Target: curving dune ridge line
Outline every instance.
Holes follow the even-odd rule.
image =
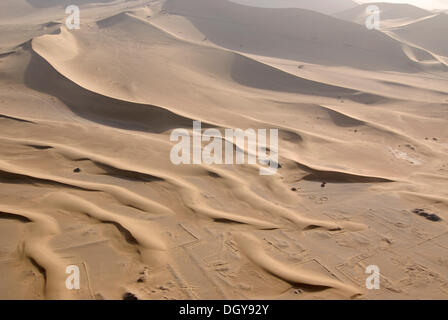
[[[2,23],[0,29],[0,109],[0,271],[7,276],[0,286],[0,298],[59,299],[122,299],[132,293],[140,299],[384,299],[444,297],[447,281],[440,257],[445,255],[448,195],[446,191],[448,140],[446,131],[448,79],[442,45],[424,31],[412,38],[407,31],[416,26],[444,26],[444,17],[425,17],[427,12],[406,6],[389,6],[387,30],[369,31],[361,24],[363,6],[356,7],[339,18],[304,9],[254,8],[222,0],[113,1],[82,1],[82,29],[69,30],[63,26],[65,17],[54,1],[17,1],[7,22],[15,20],[15,30]],[[180,127],[191,133],[193,120],[201,120],[203,129],[279,129],[279,168],[274,176],[259,176],[262,165],[175,165],[170,162],[171,132]],[[365,290],[368,265],[380,266],[382,290]],[[66,266],[80,267],[81,290],[66,289]],[[247,146],[223,139],[224,143],[249,153]],[[25,16],[18,20],[12,13],[23,12]]]

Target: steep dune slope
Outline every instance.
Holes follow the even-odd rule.
[[[403,52],[400,44],[379,32],[368,30],[364,27],[311,11],[298,9],[278,9],[254,8],[240,5],[226,1],[189,0],[185,1],[175,0],[168,0],[163,7],[167,13],[184,16],[193,23],[195,27],[203,33],[208,40],[223,47],[248,53],[281,58],[304,61],[310,63],[334,66],[349,66],[364,69],[413,71],[412,65]]]
[[[33,7],[25,0],[5,0],[0,3],[0,18],[5,19],[7,19],[13,17],[17,17],[23,15],[29,14],[29,13],[33,12]]]
[[[65,7],[71,5],[75,5],[80,6],[78,5],[92,4],[92,1],[94,4],[101,3],[109,3],[117,1],[115,0],[97,0],[93,1],[89,0],[25,0],[34,7],[39,8],[46,8],[50,7],[63,6]],[[118,0],[121,2],[130,1],[128,0]]]
[[[274,8],[298,8],[316,11],[326,14],[331,14],[335,13],[355,7],[357,3],[351,0],[340,0],[336,1],[328,0],[278,0],[274,1],[266,0],[229,0],[235,3],[257,7]]]
[[[386,25],[395,24],[403,24],[432,15],[432,13],[428,11],[409,4],[404,4],[375,2],[373,3],[363,4],[335,14],[332,16],[345,20],[355,22],[360,24],[364,24],[368,16],[372,13],[367,11],[368,6],[377,6],[380,10],[380,16],[382,24],[386,23]]]
[[[235,82],[241,86],[258,89],[336,98],[342,95],[347,99],[359,99],[363,96],[357,91],[307,80],[276,69],[235,53],[203,47],[178,40],[130,14],[125,13],[98,22],[99,30],[106,36],[94,42],[89,41],[89,36],[74,36],[63,27],[57,35],[49,35],[34,39],[32,43],[33,50],[61,73],[86,89],[111,97],[130,101],[143,102],[157,98],[166,100],[166,96],[173,86],[183,85],[181,77],[188,76],[201,82],[203,74],[213,78],[213,82],[231,84]],[[131,36],[139,42],[139,47],[130,46],[120,49],[120,54],[130,54],[126,67],[132,70],[132,77],[122,83],[123,70],[120,66],[120,55],[112,55],[105,60],[104,56],[108,49],[110,38],[109,33],[126,37]],[[164,81],[150,77],[151,72],[162,73],[163,62],[171,69],[163,74],[168,78]],[[98,66],[107,64],[114,65],[114,68],[103,68]],[[138,52],[132,53],[136,48],[145,50],[144,54]],[[96,73],[89,72],[94,65],[98,68]],[[170,49],[162,51],[160,47],[170,45]],[[146,61],[146,57],[151,57],[150,61]],[[168,82],[171,88],[165,86]],[[104,77],[110,80],[103,81]]]
[[[441,13],[427,18],[392,30],[393,33],[408,41],[424,48],[436,54],[444,57],[448,57],[448,45],[444,38],[444,33],[448,27],[448,15],[444,13]],[[432,36],[428,36],[429,33]]]
[[[50,35],[33,39],[32,48],[51,65],[47,67],[37,56],[28,71],[27,83],[33,88],[45,91],[59,97],[76,113],[90,120],[119,127],[160,133],[177,127],[188,128],[192,119],[206,119],[222,126],[236,123],[231,114],[237,110],[251,117],[237,120],[243,126],[257,127],[270,118],[261,116],[262,109],[271,110],[270,106],[264,102],[248,103],[246,95],[252,91],[255,95],[261,90],[268,90],[282,99],[281,95],[299,94],[313,98],[321,97],[331,104],[343,97],[347,101],[382,101],[384,98],[340,87],[326,85],[294,76],[237,54],[211,48],[206,48],[177,40],[130,14],[121,14],[99,22],[100,31],[105,37],[97,37],[94,44],[89,38],[91,33],[73,35],[62,28],[60,35]],[[293,156],[294,161],[327,165],[327,151],[316,157],[318,146],[309,143],[315,139],[331,141],[314,130],[309,131],[294,125],[292,129],[303,137],[308,150]],[[181,80],[187,76],[192,84],[203,87],[207,78],[207,86],[204,90],[227,88],[220,94],[222,101],[232,101],[231,105],[225,105],[224,111],[217,108],[214,116],[208,115],[211,105],[203,108],[211,100],[190,96],[191,88]],[[118,35],[138,40],[140,53],[127,59],[126,69],[134,76],[123,82],[123,69],[118,58],[136,48],[135,46],[115,48],[116,56],[109,54],[108,60],[104,59],[113,38]],[[51,71],[52,67],[78,86],[73,86],[55,74],[46,72],[47,78],[52,80],[45,89],[36,79],[43,69]],[[373,175],[381,165],[372,164],[371,170],[366,171],[356,164],[349,170],[355,174]],[[372,148],[363,145],[357,152],[368,161]],[[339,116],[330,109],[329,113],[336,126],[345,121],[338,121]],[[231,92],[240,92],[242,107],[238,104],[236,98],[231,98]],[[346,170],[350,169],[342,165],[344,157],[334,156],[333,162],[340,164]],[[182,98],[168,94],[173,90],[185,93]],[[336,144],[327,150],[349,147]],[[58,47],[53,42],[69,51],[53,50]],[[150,77],[154,73],[161,74],[162,78]],[[255,124],[250,120],[260,118],[259,123]],[[91,72],[94,66],[100,72]],[[354,126],[365,125],[356,121]],[[373,132],[380,129],[374,124]],[[280,125],[277,121],[268,126]],[[307,113],[308,108],[303,108],[303,114]],[[133,110],[128,115],[124,110]],[[383,157],[389,153],[384,150]],[[145,60],[144,68],[140,67]],[[314,107],[313,113],[319,109]],[[372,136],[372,142],[377,140]]]
[[[80,30],[67,31],[52,14],[63,6],[36,9],[26,25],[18,18],[11,37],[0,37],[0,46],[8,50],[0,59],[0,270],[6,279],[0,282],[0,298],[61,299],[123,299],[133,295],[141,299],[350,299],[448,298],[445,256],[447,252],[448,196],[446,186],[448,171],[447,93],[448,79],[444,66],[426,64],[401,48],[405,41],[377,32],[369,32],[361,26],[310,11],[251,8],[224,1],[207,0],[166,1],[164,11],[159,1],[104,2],[83,0],[84,21]],[[267,161],[250,164],[173,164],[169,157],[176,142],[169,139],[173,130],[182,128],[182,135],[192,137],[193,120],[202,120],[202,129],[278,129],[279,168],[271,177],[258,174]],[[366,266],[377,265],[381,270],[381,290],[365,290]],[[81,290],[66,289],[66,266],[78,266],[81,274]],[[216,138],[226,146],[249,153],[247,144]],[[43,6],[56,2],[28,1]],[[261,143],[260,148],[267,151],[268,143]]]

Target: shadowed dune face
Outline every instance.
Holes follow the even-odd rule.
[[[338,18],[362,24],[364,24],[369,12],[366,11],[369,6],[377,6],[380,10],[381,18],[384,22],[384,20],[395,20],[398,22],[409,21],[426,17],[432,15],[432,12],[407,4],[385,3],[377,2],[360,5],[332,15]]]
[[[156,133],[162,133],[177,128],[191,128],[193,120],[180,116],[165,109],[152,105],[139,104],[110,98],[83,88],[61,75],[56,70],[37,54],[33,53],[30,63],[25,74],[25,84],[31,88],[38,91],[44,92],[58,98],[65,104],[76,114],[81,117],[109,126],[125,129],[145,131]],[[47,81],[41,82],[43,76]],[[209,127],[205,122],[204,127]]]
[[[117,1],[115,0],[93,0],[95,1],[89,0],[25,0],[35,8],[45,8],[61,6],[66,7],[70,5],[82,5],[96,3],[106,4],[109,3]],[[119,0],[120,2],[124,2],[129,0]]]
[[[446,58],[448,51],[445,41],[440,38],[448,24],[448,17],[446,13],[435,13],[410,5],[404,4],[382,3],[373,3],[359,6],[333,15],[338,18],[364,25],[369,13],[365,11],[369,5],[376,5],[380,10],[381,24],[381,28],[386,31],[395,38],[401,39],[405,46],[405,53],[409,56],[408,52],[412,51],[413,60],[434,62],[435,58],[441,60],[446,64]]]
[[[295,93],[302,93],[333,97],[335,98],[341,94],[345,96],[352,95],[356,92],[349,89],[322,84],[297,77],[286,73],[282,73],[277,69],[261,64],[251,59],[240,56],[236,56],[233,60],[231,68],[231,75],[234,81],[246,86],[266,90],[279,91]]]
[[[228,1],[208,0],[167,0],[163,7],[169,14],[180,15],[185,17],[212,42],[223,47],[248,53],[334,66],[348,66],[370,70],[386,70],[415,71],[402,51],[400,45],[382,33],[375,31],[370,31],[363,27],[311,11],[298,9],[277,9],[255,8],[239,5]]]
[[[326,14],[331,14],[352,8],[357,6],[357,3],[351,0],[341,0],[337,1],[327,0],[302,0],[298,1],[294,0],[278,0],[274,1],[266,0],[229,0],[232,2],[240,4],[245,5],[256,7],[273,8],[300,8],[320,12]]]
[[[5,275],[0,282],[0,299],[125,299],[133,295],[141,299],[400,299],[405,298],[448,299],[446,274],[447,236],[448,206],[446,182],[448,175],[448,79],[443,45],[430,31],[433,25],[444,27],[444,16],[420,17],[426,13],[407,6],[391,6],[385,17],[400,20],[399,27],[370,32],[363,25],[303,9],[253,8],[222,0],[112,1],[78,1],[82,11],[81,30],[69,30],[64,25],[64,1],[17,1],[7,21],[15,26],[1,25],[0,54],[0,272]],[[202,121],[202,129],[278,129],[278,168],[274,175],[261,176],[259,169],[274,162],[251,164],[174,164],[169,158],[175,144],[169,137],[176,128],[192,134],[193,119]],[[381,290],[366,289],[366,267],[373,265],[381,270]],[[80,268],[80,290],[66,289],[66,266]],[[223,140],[233,151],[240,150],[248,157],[249,144]],[[15,18],[22,10],[34,19]],[[329,1],[302,2],[316,7]],[[265,143],[259,149],[271,152],[273,146]],[[363,5],[345,14],[363,11]],[[426,26],[419,31],[411,29],[420,24]],[[209,141],[198,142],[203,149]]]
[[[442,39],[448,23],[448,15],[445,13],[440,13],[423,20],[415,22],[393,30],[394,33],[408,41],[441,56],[446,57],[448,56],[448,44],[444,41]],[[426,36],[431,33],[430,37]]]

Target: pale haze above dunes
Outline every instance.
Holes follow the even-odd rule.
[[[408,4],[420,7],[429,10],[444,10],[448,9],[448,4],[446,0],[384,0],[380,2],[388,3],[407,4]],[[380,1],[376,0],[357,0],[357,2],[362,3],[376,3]]]
[[[268,1],[228,0],[1,0],[0,11],[0,299],[264,299],[308,300],[313,299],[448,299],[448,187],[448,48],[444,36],[448,26],[447,14],[409,4],[377,3],[381,11],[380,29],[371,31],[365,26],[367,5],[348,0],[278,1],[274,8]],[[177,142],[170,139],[176,129],[193,138],[193,121],[200,121],[203,129],[278,130],[278,168],[271,176],[258,173],[273,161],[250,164],[174,164],[169,156]],[[80,5],[80,29],[67,28],[65,6]],[[80,271],[80,290],[66,289],[66,266],[77,266]],[[379,290],[366,288],[367,267],[376,265],[382,274]],[[249,158],[249,145],[222,137],[219,142]],[[259,149],[273,152],[266,140]]]
[[[254,7],[275,8],[297,8],[306,9],[328,14],[331,14],[352,8],[358,5],[355,1],[349,0],[340,0],[336,1],[322,0],[274,0],[276,1],[268,0],[232,0],[230,1],[239,4],[246,5]]]

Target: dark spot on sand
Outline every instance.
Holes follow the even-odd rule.
[[[321,186],[323,189],[326,185],[326,182],[322,182]]]
[[[295,191],[293,192],[297,191],[297,188],[293,187],[292,186],[291,191]]]
[[[412,210],[412,212],[418,215],[427,219],[428,220],[435,222],[442,220],[440,217],[433,213],[426,212],[424,209],[416,209]]]
[[[96,293],[95,295],[95,299],[98,300],[105,300],[104,296],[100,293]]]
[[[142,283],[145,282],[146,278],[145,280],[145,277],[141,276],[143,277],[140,277],[137,281],[138,283]]]
[[[76,168],[72,171],[75,173],[80,173],[81,171],[81,169],[80,168]]]
[[[133,293],[127,292],[125,293],[124,293],[122,298],[124,299],[122,300],[127,300],[131,301],[138,300],[138,299]]]

